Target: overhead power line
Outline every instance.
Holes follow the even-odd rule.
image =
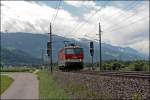
[[[119,27],[113,29],[107,32],[108,31],[103,31],[108,33],[111,32],[125,28],[130,27],[128,26],[132,27],[130,26],[136,23],[140,22],[144,20],[144,21],[150,17],[149,16],[143,17],[129,24]],[[84,35],[86,37],[91,38],[93,38],[86,35]],[[93,39],[97,41],[99,40]]]
[[[73,30],[71,32],[72,34],[75,30],[75,33],[79,27],[80,28],[84,26],[84,25],[88,23],[83,22],[78,24],[77,24]],[[98,9],[94,12],[94,13],[87,18],[88,21],[90,19],[100,11],[103,9],[102,7]],[[107,0],[103,6],[107,6],[106,5],[108,2]]]
[[[54,12],[51,20],[51,22],[53,22],[55,14]],[[58,1],[54,9],[57,9],[58,7],[59,3]]]
[[[129,10],[135,8],[139,4],[138,1],[135,2],[134,0],[129,6],[121,10]],[[117,16],[119,17],[117,13],[119,13],[119,15],[122,14],[124,15],[124,13],[121,12],[121,13],[119,13],[120,11],[115,12],[110,19],[104,19],[111,22],[111,20],[110,19],[114,18],[114,15],[116,18]],[[126,19],[131,17],[134,16],[136,14],[129,16],[125,17],[124,19]],[[93,30],[95,30],[95,27],[92,30],[91,32],[88,33],[90,33],[93,32]],[[110,27],[108,27],[106,29],[110,28]],[[86,34],[88,34],[87,32]],[[117,16],[116,15],[117,15]],[[102,17],[103,18],[103,17]],[[97,26],[97,25],[96,26]]]
[[[56,13],[52,21],[52,28],[54,26],[56,18],[58,14],[59,9],[61,2],[61,0],[59,0],[59,4],[58,4]]]
[[[120,21],[119,20],[120,23],[116,24],[118,23],[113,24],[113,26],[115,26],[123,23],[135,16],[138,14],[136,13],[138,12],[134,13],[126,17],[122,17],[124,18]],[[111,26],[110,26],[105,29],[105,30],[110,29]],[[122,13],[123,15],[127,15],[128,11],[127,13]],[[146,8],[142,9],[143,10]],[[119,16],[119,18],[120,18],[120,17]]]
[[[111,32],[116,30],[119,30],[125,27],[129,27],[130,25],[137,23],[137,22],[144,20],[150,17],[149,16],[143,17],[129,24],[125,25],[125,26],[121,26],[122,27],[115,28],[109,31],[108,32]],[[106,32],[107,32],[107,31]]]
[[[138,1],[134,1],[126,7],[121,10],[124,10],[130,10],[134,8],[138,5]],[[120,10],[118,11],[117,11],[111,15],[112,16],[108,19],[105,20],[109,21],[113,21],[111,20],[115,17],[119,17],[121,14],[125,14],[122,12],[120,12]],[[102,18],[103,18],[103,17],[102,16]]]

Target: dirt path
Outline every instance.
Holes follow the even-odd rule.
[[[1,99],[39,99],[39,90],[38,81],[36,77],[37,76],[31,73],[13,73],[8,75],[11,76],[14,80],[14,81],[10,87],[1,95]]]

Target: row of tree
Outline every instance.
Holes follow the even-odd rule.
[[[149,61],[142,60],[130,61],[121,61],[115,60],[112,60],[108,61],[103,61],[102,64],[101,70],[107,70],[122,71],[150,71]],[[94,66],[93,67],[97,69],[99,65],[99,63],[94,63],[93,65],[91,64],[87,64],[86,62],[85,67],[91,68],[90,67]]]

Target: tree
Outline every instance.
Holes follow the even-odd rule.
[[[144,62],[142,61],[138,61],[134,63],[134,70],[137,71],[143,71],[144,69]]]
[[[103,67],[102,66],[103,70],[111,70],[111,65],[106,63],[105,63],[102,65]]]
[[[121,64],[118,62],[114,62],[112,65],[112,70],[119,70],[121,68]]]

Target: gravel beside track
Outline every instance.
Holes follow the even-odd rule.
[[[56,71],[58,72],[54,72],[54,75],[56,80],[61,86],[65,86],[67,83],[72,82],[76,83],[77,84],[81,84],[86,86],[86,87],[99,94],[103,94],[103,95],[107,96],[112,99],[132,99],[137,96],[138,96],[142,99],[149,99],[150,97],[149,92],[150,94],[150,80],[147,78],[137,77],[139,78],[131,77],[121,77],[110,75],[91,74],[83,72],[64,72]],[[100,99],[95,97],[91,99]],[[97,97],[99,97],[98,95]]]
[[[86,74],[94,75],[107,76],[111,76],[115,77],[113,76],[122,77],[135,78],[139,78],[146,79],[150,80],[150,73],[149,72],[145,72],[131,71],[127,71],[123,72],[119,71],[105,71],[101,72],[97,71],[83,70],[81,71],[77,71],[75,72],[75,71],[72,73],[77,73]]]

